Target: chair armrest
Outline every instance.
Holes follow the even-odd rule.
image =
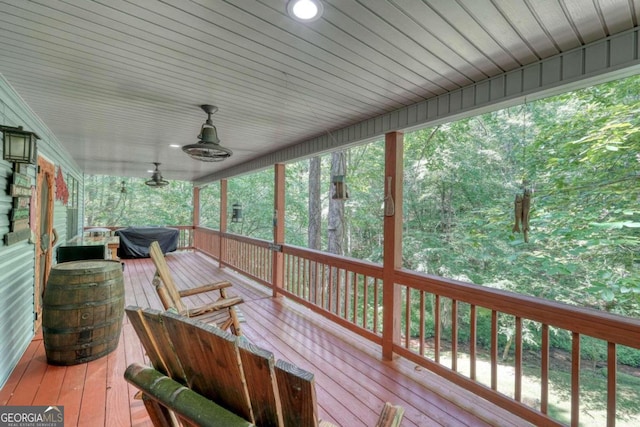
[[[188,309],[188,317],[193,317],[198,316],[204,313],[222,310],[234,306],[238,304],[243,303],[243,299],[241,297],[233,296],[235,297],[223,298],[212,303],[207,304],[193,309]]]
[[[226,281],[219,282],[208,284],[203,285],[193,288],[181,290],[179,291],[179,295],[182,297],[194,295],[206,292],[218,290],[233,286],[230,282]]]

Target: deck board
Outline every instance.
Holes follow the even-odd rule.
[[[215,261],[202,254],[186,251],[167,254],[167,261],[179,289],[221,280],[229,280],[234,284],[232,293],[242,296],[245,302],[240,306],[244,317],[243,332],[254,343],[271,351],[279,358],[293,363],[315,374],[319,418],[347,427],[373,426],[385,400],[405,407],[404,427],[447,425],[451,426],[526,425],[521,419],[471,394],[465,390],[403,359],[383,363],[379,346],[284,298],[272,298],[270,290],[233,273],[230,269],[220,269]],[[41,333],[37,334],[4,387],[0,392],[0,405],[65,405],[65,425],[92,426],[126,426],[147,427],[151,425],[142,401],[134,398],[135,389],[123,380],[123,371],[132,362],[149,363],[132,327],[125,318],[118,348],[108,356],[84,364],[67,367],[47,365]],[[152,283],[154,268],[150,259],[124,260],[125,300],[127,305],[162,308]],[[185,299],[195,305],[210,301],[206,295],[198,295]]]

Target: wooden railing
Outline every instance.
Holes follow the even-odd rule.
[[[210,256],[219,260],[221,259],[220,254],[220,232],[210,229],[201,227],[197,227],[193,233],[193,244],[194,248]]]
[[[581,409],[581,372],[584,361],[581,355],[581,339],[585,337],[603,341],[606,349],[605,397],[607,426],[614,426],[616,422],[617,377],[618,373],[616,350],[623,346],[640,349],[640,321],[599,311],[577,307],[513,293],[404,270],[394,271],[395,294],[399,297],[395,316],[400,319],[401,332],[394,337],[394,352],[507,409],[536,425],[562,425],[548,415],[550,408],[551,371],[551,333],[564,332],[570,336],[572,344],[565,357],[569,365],[569,406],[567,417],[573,427],[579,425]],[[381,265],[291,246],[273,247],[268,242],[200,228],[194,230],[194,247],[209,254],[218,254],[222,263],[272,288],[272,250],[281,250],[284,255],[284,285],[278,292],[299,302],[343,326],[380,344],[384,333],[382,318],[383,269]],[[536,344],[527,349],[526,353],[539,361],[537,380],[539,389],[537,396],[526,399],[522,388],[528,377],[525,351],[525,335]],[[514,348],[509,375],[513,377],[513,385],[506,388],[500,370],[505,368],[500,358],[500,345]],[[479,343],[481,325],[487,325],[490,336],[488,342]],[[488,366],[488,380],[483,377],[483,366]],[[506,334],[510,337],[506,344],[501,340]],[[532,331],[539,331],[537,337],[530,338]],[[213,246],[219,246],[222,238],[222,253]]]
[[[284,286],[281,293],[319,312],[345,327],[380,344],[382,331],[382,265],[291,246],[283,246],[282,250],[285,256],[284,279]]]
[[[570,424],[578,426],[580,411],[580,376],[583,359],[581,355],[581,337],[589,337],[604,341],[607,350],[606,375],[607,425],[615,426],[616,410],[617,345],[640,349],[640,321],[599,311],[577,307],[536,298],[408,271],[396,271],[395,282],[401,289],[404,333],[402,341],[394,346],[394,352],[420,364],[482,396],[537,424],[546,424],[551,421],[544,415],[549,412],[550,374],[550,330],[565,331],[571,336],[572,344],[568,357],[570,365]],[[537,355],[540,361],[538,403],[523,405],[524,357],[524,332],[539,331]],[[515,353],[513,363],[513,389],[498,391],[499,378],[499,330],[504,323],[509,324]],[[490,342],[487,350],[489,354],[490,378],[485,385],[479,378],[478,318],[481,311],[485,311],[490,319]],[[464,327],[468,336],[468,362],[464,370],[459,364],[459,337]],[[449,324],[449,339],[443,340],[443,323]],[[433,337],[431,351],[426,348],[426,336]],[[427,316],[432,319],[430,331],[425,326]],[[447,355],[447,362],[443,360],[443,348]],[[469,319],[462,325],[461,318]]]

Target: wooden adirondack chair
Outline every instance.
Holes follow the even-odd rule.
[[[180,421],[185,425],[229,427],[265,426],[284,427],[337,427],[332,423],[318,419],[314,375],[283,360],[276,361],[272,353],[210,325],[170,313],[130,306],[126,308],[127,316],[145,348],[153,368],[134,363],[127,368],[125,379],[142,391],[144,403],[155,426],[177,426]],[[385,403],[375,427],[399,427],[405,410],[402,407]]]
[[[226,295],[226,288],[233,286],[228,281],[224,281],[202,285],[192,289],[178,290],[158,242],[154,241],[150,246],[149,251],[156,268],[153,283],[165,309],[187,317],[194,318],[214,325],[223,330],[230,329],[232,333],[238,336],[242,335],[240,323],[234,306],[243,302],[242,298],[237,296],[230,296]],[[182,297],[186,297],[203,293],[219,291],[219,296],[216,301],[198,307],[190,308],[182,301]]]

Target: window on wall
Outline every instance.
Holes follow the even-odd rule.
[[[67,206],[67,235],[69,239],[73,237],[78,233],[79,219],[79,182],[71,174],[67,174],[66,182],[69,193],[69,198]]]

